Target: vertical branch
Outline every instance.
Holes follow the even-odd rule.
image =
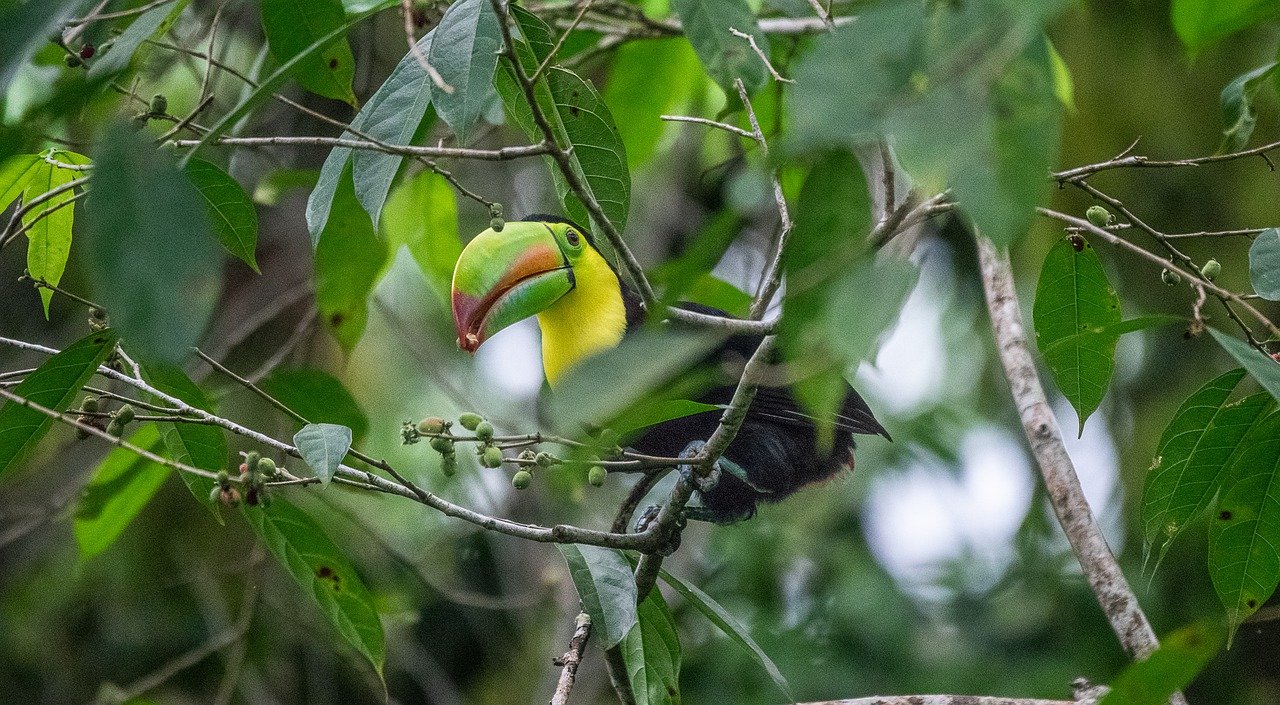
[[[590,632],[591,623],[590,617],[583,611],[576,617],[576,627],[569,644],[569,650],[556,663],[562,667],[562,671],[558,681],[556,689],[549,705],[566,705],[570,693],[574,685],[578,668],[582,659]]]
[[[1131,657],[1144,658],[1158,648],[1159,643],[1132,589],[1116,561],[1086,499],[1071,459],[1066,451],[1058,424],[1049,405],[1031,354],[1017,298],[1009,258],[984,236],[978,233],[977,241],[983,286],[999,356],[1026,435],[1048,490],[1052,506],[1087,580],[1119,641]],[[1186,705],[1182,695],[1176,693],[1171,703]]]

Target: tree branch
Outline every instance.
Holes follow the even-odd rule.
[[[548,154],[552,149],[545,144],[514,146],[491,150],[450,147],[431,147],[412,145],[394,145],[383,142],[316,136],[280,136],[246,137],[220,136],[211,143],[219,145],[250,147],[300,145],[339,147],[380,152],[388,154],[419,157],[468,159],[484,161],[502,161]],[[180,139],[169,142],[176,147],[189,147],[197,145],[200,140]]]

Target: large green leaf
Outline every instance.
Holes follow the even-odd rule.
[[[261,388],[311,422],[340,424],[351,429],[354,442],[358,443],[368,431],[369,420],[354,398],[338,379],[326,372],[315,369],[296,369],[292,370],[276,370],[261,382]]]
[[[190,0],[178,0],[178,2],[155,7],[140,15],[130,23],[128,27],[116,37],[108,50],[91,64],[88,74],[91,80],[108,79],[127,68],[140,48],[146,40],[163,33],[174,24]]]
[[[1238,151],[1246,147],[1255,128],[1257,119],[1254,103],[1257,93],[1275,72],[1278,62],[1274,61],[1244,73],[1237,77],[1222,90],[1220,99],[1225,127],[1223,131],[1224,139],[1219,151],[1224,152]]]
[[[1155,460],[1146,478],[1141,508],[1145,545],[1149,552],[1158,540],[1161,558],[1170,544],[1186,527],[1189,522],[1207,508],[1221,485],[1225,470],[1231,466],[1243,447],[1242,442],[1249,430],[1275,407],[1269,394],[1259,393],[1231,403],[1227,401],[1245,374],[1244,369],[1236,369],[1208,382],[1184,401],[1163,433]]]
[[[74,219],[74,205],[63,205],[74,196],[73,191],[65,191],[35,207],[23,217],[23,223],[30,226],[27,231],[28,247],[26,267],[31,276],[56,286],[60,281],[69,257]],[[24,193],[24,201],[29,201],[66,184],[81,176],[80,172],[61,168],[42,160],[32,172]],[[53,291],[42,287],[39,292],[47,319]],[[62,152],[55,150],[48,152],[53,157],[61,156]]]
[[[29,0],[25,2],[8,1],[0,5],[0,95],[7,95],[11,82],[20,67],[27,63],[40,47],[47,44],[50,34],[62,28],[65,22],[78,15],[88,4],[88,0]]]
[[[158,426],[169,454],[175,460],[200,469],[216,472],[228,469],[229,450],[224,430],[214,425],[185,423],[160,423]],[[160,391],[177,398],[191,406],[210,412],[216,411],[203,391],[178,367],[165,364],[152,364],[143,369],[148,382]],[[223,522],[217,504],[210,500],[210,494],[216,483],[213,479],[187,473],[179,473],[182,479],[197,501],[206,507],[219,523]]]
[[[385,645],[382,625],[371,595],[348,559],[326,534],[322,526],[298,507],[278,499],[266,508],[246,508],[245,515],[268,549],[347,643],[371,663],[381,678],[385,657]]]
[[[258,233],[258,219],[255,206],[241,185],[221,168],[203,159],[193,158],[186,163],[185,173],[204,201],[206,214],[220,242],[226,250],[247,264],[256,272],[260,272],[256,260],[256,248]]]
[[[111,451],[94,472],[77,505],[74,520],[74,532],[82,560],[92,558],[108,548],[146,505],[168,477],[170,469],[146,459],[125,448],[116,448]],[[155,424],[148,423],[142,426],[127,439],[131,444],[153,452],[161,443],[161,435]]]
[[[1256,349],[1245,341],[1228,335],[1210,327],[1209,331],[1216,341],[1243,366],[1256,381],[1276,399],[1280,401],[1280,363]]]
[[[264,31],[273,55],[282,63],[301,55],[313,44],[344,26],[344,9],[340,0],[261,0],[261,14]],[[355,62],[349,43],[344,38],[327,43],[322,49],[305,55],[296,68],[294,76],[300,85],[317,94],[356,105],[356,99],[352,90]]]
[[[769,44],[767,36],[759,30],[754,13],[746,0],[672,0],[672,7],[680,16],[684,32],[709,75],[730,95],[736,96],[734,78],[741,78],[748,92],[753,93],[764,85],[769,78],[768,68],[746,40],[731,33],[731,28],[753,36],[758,47],[768,56]]]
[[[629,631],[619,646],[625,662],[632,693],[637,705],[678,705],[681,701],[679,687],[679,674],[681,663],[681,649],[675,623],[659,590],[653,589],[639,605],[637,611],[637,622]]]
[[[750,635],[749,629],[717,602],[695,585],[686,582],[670,574],[665,569],[660,571],[660,577],[733,641],[748,652],[752,657],[766,672],[789,702],[794,702],[795,698],[785,677],[774,663]]]
[[[221,279],[221,252],[205,217],[205,202],[186,176],[135,131],[119,124],[107,130],[95,155],[94,188],[83,206],[88,228],[85,246],[86,270],[96,300],[109,311],[113,325],[132,351],[147,359],[174,361],[184,358],[203,331],[216,305]]]
[[[391,145],[409,145],[419,131],[433,121],[427,116],[432,96],[430,79],[416,55],[410,53],[403,57],[391,74],[370,98],[353,122],[353,126],[373,138]],[[353,156],[353,180],[357,197],[369,215],[376,230],[380,225],[380,218],[392,184],[405,157],[371,150],[355,150]],[[417,48],[425,55],[430,51],[434,29],[417,42]]]
[[[386,245],[376,237],[368,215],[356,199],[350,175],[352,169],[347,165],[339,181],[328,219],[315,251],[315,281],[316,303],[322,318],[344,349],[351,350],[360,339],[366,325],[368,297],[387,258]]]
[[[1241,442],[1241,448],[1228,472],[1209,530],[1209,570],[1215,589],[1227,610],[1229,621],[1233,629],[1254,612],[1271,596],[1280,581],[1280,414],[1273,413],[1254,426]]]
[[[1221,648],[1223,637],[1221,628],[1212,622],[1202,621],[1183,628],[1165,637],[1158,649],[1145,659],[1132,664],[1111,683],[1111,690],[1098,705],[1164,705],[1172,694],[1188,685]]]
[[[114,351],[116,340],[114,331],[106,330],[90,334],[47,360],[10,391],[32,402],[57,411],[66,411],[69,404],[103,361]],[[46,434],[54,420],[41,412],[8,400],[0,409],[0,478],[4,477]]]
[[[630,178],[625,150],[609,110],[592,85],[566,69],[553,66],[536,86],[538,103],[556,133],[558,143],[573,148],[570,157],[573,168],[599,202],[606,217],[621,231],[625,230],[630,202]],[[526,74],[532,74],[553,46],[549,29],[535,16],[514,6],[513,11],[526,41],[517,43],[516,51]],[[541,141],[544,135],[534,122],[531,110],[508,62],[504,61],[496,80],[499,93],[513,119],[532,140]],[[550,169],[566,214],[579,223],[591,223],[596,232],[600,231],[551,158],[545,160]]]
[[[447,91],[432,83],[432,99],[440,116],[454,131],[460,144],[466,144],[475,123],[493,101],[493,80],[502,43],[501,30],[491,0],[460,0],[449,7],[435,29],[437,40],[433,43],[426,58],[453,92]]]
[[[1040,31],[1061,3],[1006,3],[991,1],[966,3],[898,2],[874,5],[852,22],[818,39],[813,50],[798,63],[789,114],[794,118],[793,148],[812,149],[837,145],[856,146],[875,136],[888,137],[907,172],[929,192],[951,187],[973,223],[999,244],[1010,244],[1028,228],[1035,206],[1047,198],[1049,185],[1044,177],[1056,160],[1060,130],[1061,104],[1056,95],[1051,53]]]
[[[1058,387],[1077,411],[1080,429],[1100,404],[1113,373],[1116,335],[1078,335],[1121,322],[1120,300],[1107,279],[1100,259],[1089,243],[1081,238],[1063,238],[1053,245],[1043,262],[1033,308],[1033,322],[1038,346]]]
[[[623,554],[617,550],[577,544],[557,544],[557,548],[566,560],[583,608],[591,618],[594,632],[602,648],[609,649],[620,643],[637,623],[637,594],[631,564]]]
[[[1280,229],[1270,228],[1257,235],[1249,250],[1249,262],[1251,283],[1256,293],[1263,298],[1274,301],[1280,300]]]
[[[0,209],[6,208],[23,193],[44,162],[40,154],[17,154],[9,157],[0,163]]]
[[[666,125],[659,117],[674,111],[692,96],[700,81],[700,75],[695,69],[697,57],[683,37],[627,42],[615,50],[602,97],[617,118],[618,126],[628,159],[628,167],[633,170],[651,160]]]
[[[1207,46],[1229,35],[1258,23],[1280,16],[1280,6],[1271,0],[1173,0],[1171,8],[1171,15],[1174,28],[1192,56]]]
[[[462,248],[458,227],[457,196],[451,185],[441,176],[430,171],[424,171],[398,185],[387,200],[382,228],[390,252],[395,252],[402,246],[406,246],[436,294],[446,303],[450,300],[452,273]]]
[[[352,441],[352,430],[345,426],[327,423],[312,423],[305,426],[293,435],[293,441],[304,461],[321,481],[322,485],[328,486],[342,461],[350,449]]]

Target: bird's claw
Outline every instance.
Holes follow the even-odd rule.
[[[699,491],[705,494],[715,488],[719,481],[722,473],[727,473],[739,480],[756,492],[762,494],[771,494],[772,490],[758,485],[751,480],[747,472],[741,466],[725,457],[721,456],[712,466],[710,471],[706,476],[700,477],[694,471],[692,463],[679,465],[677,469],[683,477]],[[706,444],[699,440],[690,443],[681,453],[679,457],[684,458],[693,458],[700,454]]]

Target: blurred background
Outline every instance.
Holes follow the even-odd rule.
[[[922,279],[873,363],[864,364],[854,380],[895,440],[866,439],[858,447],[857,469],[736,526],[692,527],[667,569],[705,590],[746,624],[804,701],[876,694],[949,692],[1065,699],[1076,676],[1105,683],[1126,663],[1053,518],[994,357],[971,241],[955,222],[931,222],[916,252]],[[384,696],[375,675],[350,654],[238,519],[220,527],[173,477],[107,553],[81,561],[69,521],[80,487],[107,450],[60,427],[0,491],[0,698],[28,703],[81,702],[143,677],[237,623],[250,585],[259,590],[246,636],[182,670],[149,696],[156,702],[377,702]],[[474,359],[456,350],[446,305],[407,255],[390,252],[370,300],[367,330],[348,354],[314,318],[305,186],[327,154],[320,147],[218,151],[259,204],[261,277],[229,259],[219,314],[203,346],[236,370],[318,368],[340,377],[370,419],[367,452],[410,470],[411,479],[454,501],[518,520],[605,525],[631,481],[616,477],[600,490],[567,479],[515,494],[504,471],[467,467],[445,479],[426,445],[400,446],[402,421],[474,409],[515,424],[534,416],[542,384],[535,325],[504,331]],[[579,607],[556,549],[483,532],[407,501],[333,488],[292,494],[351,556],[377,598],[388,634],[387,691],[399,703],[522,703],[548,699]],[[728,283],[749,288],[773,206],[762,173],[724,136],[656,120],[660,112],[714,116],[725,102],[679,40],[647,40],[577,66],[602,89],[627,144],[634,189],[628,237],[649,267],[681,253],[698,234],[729,217],[742,232],[714,273]],[[1065,115],[1061,167],[1106,160],[1141,138],[1135,152],[1168,159],[1214,153],[1222,137],[1218,92],[1236,76],[1275,58],[1275,28],[1239,35],[1188,62],[1169,24],[1166,2],[1075,2],[1052,27],[1051,38],[1073,74],[1075,106]],[[1187,394],[1232,365],[1212,342],[1162,328],[1122,338],[1112,390],[1080,438],[1067,441],[1087,493],[1158,634],[1221,611],[1205,569],[1205,531],[1188,531],[1158,568],[1145,562],[1134,508],[1163,427]],[[1259,159],[1186,170],[1109,172],[1094,181],[1157,227],[1176,232],[1277,226],[1280,178]],[[778,703],[785,699],[755,662],[692,609],[672,596],[684,652],[681,686],[688,703]],[[1280,702],[1280,618],[1247,623],[1187,692],[1193,703],[1259,705]],[[0,256],[0,334],[60,347],[82,336],[86,311],[58,298],[46,324],[16,248]],[[3,119],[86,145],[115,105],[115,96],[85,99],[81,120],[65,121],[41,109],[64,67],[24,68],[4,104]],[[539,160],[448,165],[462,183],[505,205],[509,217],[557,209],[547,170]],[[1189,310],[1188,290],[1168,289],[1148,264],[1102,246],[1100,251],[1129,315]],[[405,52],[399,15],[384,13],[352,31],[359,97],[368,97]],[[178,115],[192,107],[203,67],[156,48],[141,73],[141,94],[165,93]],[[196,365],[224,414],[285,438],[293,429],[240,388]],[[262,41],[255,3],[231,2],[224,12],[228,64],[248,67]],[[1011,253],[1027,313],[1042,258],[1060,232],[1043,220]],[[1195,259],[1218,258],[1227,288],[1248,287],[1247,239],[1189,243]],[[256,112],[244,134],[337,134],[333,127],[272,104]],[[611,702],[599,650],[590,648],[574,702]],[[489,212],[470,200],[458,199],[459,231],[464,239],[488,226]],[[1272,141],[1280,130],[1273,90],[1262,92],[1257,141]],[[215,2],[194,2],[171,32],[180,38],[204,26]],[[327,114],[350,120],[351,107],[287,88],[289,96]],[[518,130],[494,123],[477,146],[524,143]],[[1078,214],[1089,204],[1075,190],[1057,190],[1053,207]],[[0,348],[0,370],[24,368],[39,359]],[[1075,413],[1051,388],[1062,428],[1076,429]],[[63,287],[84,290],[74,251]],[[222,78],[216,95],[230,105],[242,87]],[[582,31],[568,45],[586,48],[594,38]]]

